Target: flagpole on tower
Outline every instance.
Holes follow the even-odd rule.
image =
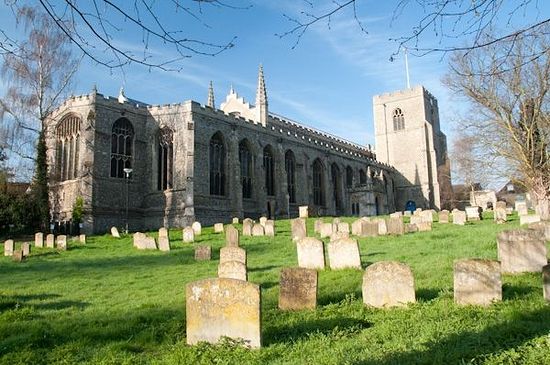
[[[406,73],[407,87],[409,90],[410,86],[409,70],[408,63],[408,51],[406,47],[404,49],[405,61]]]

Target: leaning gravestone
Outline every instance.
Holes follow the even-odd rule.
[[[498,258],[501,262],[501,268],[503,273],[541,272],[543,266],[547,265],[547,250],[545,242],[540,232],[528,230],[512,230],[500,232],[497,236],[497,244]]]
[[[389,218],[387,224],[387,226],[388,234],[397,235],[403,235],[404,233],[404,223],[402,219],[403,218]]]
[[[48,234],[46,237],[46,247],[49,248],[54,248],[55,246],[55,236],[52,234]]]
[[[191,227],[187,227],[183,229],[182,235],[182,239],[184,243],[190,243],[194,242],[195,230]]]
[[[381,261],[368,266],[363,276],[362,292],[364,304],[379,308],[388,307],[401,306],[415,302],[415,290],[413,273],[408,265],[394,261]]]
[[[35,247],[42,248],[44,247],[44,234],[41,232],[39,232],[35,234]]]
[[[226,262],[231,261],[235,261],[240,262],[245,265],[246,265],[246,252],[244,249],[237,247],[233,246],[230,246],[226,247],[222,247],[220,250],[220,264]]]
[[[218,278],[226,278],[247,281],[247,270],[246,265],[241,262],[237,261],[227,261],[223,262],[220,262],[218,266]]]
[[[506,222],[507,220],[506,202],[502,201],[497,201],[495,206],[494,213],[494,221],[495,221],[499,224]]]
[[[4,242],[4,256],[12,256],[15,250],[15,244],[13,240],[11,239],[9,239]]]
[[[267,221],[268,220],[267,217],[263,216],[259,218],[259,224],[262,224],[260,225],[265,226],[265,224]]]
[[[334,270],[334,269],[338,269],[353,268],[361,269],[361,265],[359,249],[357,241],[353,239],[343,239],[328,243],[328,252],[330,268]]]
[[[195,260],[200,261],[207,260],[211,260],[211,246],[207,245],[201,245],[195,247]]]
[[[323,242],[315,238],[311,237],[305,237],[297,242],[297,248],[298,266],[302,268],[315,269],[324,269],[325,265],[324,254]]]
[[[264,236],[264,226],[259,223],[255,224],[254,225],[252,228],[252,236]]]
[[[59,250],[66,251],[67,249],[67,236],[65,235],[59,235],[57,238],[57,247]]]
[[[541,219],[539,215],[521,215],[519,216],[520,220],[520,225],[524,225],[529,224],[536,223],[541,221]]]
[[[22,243],[21,247],[22,255],[25,257],[29,256],[30,252],[30,243],[26,242],[24,243]]]
[[[332,235],[333,231],[333,224],[331,223],[322,223],[320,226],[320,237],[322,238],[329,237]]]
[[[469,259],[455,261],[454,266],[454,302],[461,305],[476,305],[489,306],[493,301],[502,301],[502,290],[501,269],[499,261],[481,259]]]
[[[307,236],[306,221],[304,218],[299,218],[291,220],[291,228],[292,240],[295,241],[299,240]]]
[[[228,337],[235,340],[242,339],[250,347],[257,348],[261,347],[261,340],[260,321],[261,317],[260,308],[260,286],[241,280],[219,278],[217,279],[208,279],[197,281],[187,284],[186,289],[186,334],[187,344],[192,345],[202,341],[217,343],[222,337]]]
[[[464,211],[456,210],[457,211],[453,211],[453,216],[452,214],[453,220],[453,224],[460,225],[465,225],[466,219],[466,214]]]
[[[272,220],[267,220],[264,227],[264,232],[266,236],[273,237],[275,236],[275,232],[274,221]]]
[[[120,235],[118,231],[117,227],[113,227],[115,226],[111,227],[111,235],[116,238],[120,238]]]
[[[200,222],[195,221],[195,222],[192,223],[191,227],[194,233],[194,235],[201,235],[202,231],[202,226]]]
[[[283,268],[280,273],[279,294],[279,308],[283,310],[291,310],[314,309],[316,308],[317,296],[317,288],[318,282],[317,275],[317,271],[311,269],[299,268]]]
[[[161,237],[163,237],[169,238],[169,232],[167,228],[163,227],[161,227],[160,229],[159,227],[158,235],[159,239]]]
[[[548,264],[543,267],[542,273],[543,285],[543,296],[545,300],[550,302],[550,264]]]
[[[214,224],[214,232],[217,233],[223,233],[224,231],[224,227],[223,223],[218,223]]]
[[[164,236],[160,236],[158,239],[158,249],[161,251],[166,252],[170,251],[170,243],[169,238]]]
[[[299,218],[307,218],[309,217],[308,208],[309,210],[308,206],[299,206]]]
[[[528,213],[527,203],[523,201],[516,201],[515,204],[515,208],[518,213],[518,215],[527,215]]]
[[[443,210],[439,212],[439,215],[438,222],[442,224],[446,224],[449,223],[449,211],[447,210]]]
[[[476,221],[480,220],[479,206],[469,206],[465,208],[467,219],[467,221]]]
[[[238,247],[240,243],[239,238],[239,232],[236,228],[232,226],[228,226],[225,231],[225,242],[226,246],[231,247]]]

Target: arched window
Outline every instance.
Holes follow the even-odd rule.
[[[110,177],[123,178],[125,177],[124,168],[132,168],[132,159],[133,143],[134,131],[132,125],[128,119],[124,118],[120,118],[113,124],[111,142],[111,168]]]
[[[225,155],[223,138],[220,132],[216,132],[210,140],[209,147],[210,178],[210,194],[222,196],[225,195]]]
[[[341,200],[340,196],[341,186],[341,179],[340,170],[336,163],[331,164],[331,176],[333,191],[333,197],[335,204],[336,208],[340,208],[341,206]]]
[[[405,124],[404,117],[402,110],[400,108],[396,108],[393,112],[393,121],[394,131],[402,130],[405,128]]]
[[[158,160],[157,190],[161,190],[172,189],[173,173],[173,131],[167,127],[164,127],[159,131]]]
[[[248,146],[247,140],[242,140],[239,145],[239,157],[241,177],[242,187],[242,194],[243,198],[252,198],[252,173],[253,169],[252,164],[252,155]]]
[[[366,184],[367,180],[366,174],[364,170],[362,169],[360,169],[359,172],[359,176],[360,184]]]
[[[56,157],[57,173],[60,181],[70,180],[78,177],[80,132],[81,124],[81,119],[77,116],[71,114],[64,117],[58,124],[56,128],[57,150]]]
[[[290,203],[296,203],[295,192],[295,160],[294,153],[289,149],[285,154],[285,169],[287,176],[287,187],[289,198]]]
[[[322,206],[325,204],[324,191],[324,168],[320,160],[316,159],[313,164],[312,168],[313,172],[313,196],[314,204],[318,206]]]
[[[353,169],[349,166],[347,166],[346,171],[346,187],[348,188],[352,188],[353,186]]]
[[[271,147],[269,145],[264,148],[263,153],[263,163],[265,174],[265,183],[266,191],[268,196],[275,196],[274,177],[274,166],[273,155]]]

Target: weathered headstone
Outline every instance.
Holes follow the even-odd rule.
[[[415,302],[415,290],[413,273],[408,265],[393,261],[381,261],[368,266],[363,276],[362,293],[364,303],[371,306],[380,308],[387,307],[401,306]]]
[[[362,231],[362,225],[364,221],[360,219],[358,219],[352,223],[351,228],[352,235],[359,236],[361,235]]]
[[[232,226],[228,226],[225,231],[225,242],[226,246],[231,247],[237,247],[240,245],[239,232],[237,229]]]
[[[239,224],[239,218],[237,217],[233,217],[232,220],[232,224]]]
[[[267,217],[263,216],[259,218],[259,224],[263,226],[265,226],[265,224],[267,221],[268,220]]]
[[[390,214],[390,218],[400,218],[402,216],[402,212],[395,212]]]
[[[404,223],[402,219],[403,218],[389,218],[387,222],[387,226],[388,234],[396,235],[400,235],[404,234]]]
[[[550,302],[550,264],[548,264],[543,267],[542,271],[543,289],[543,296],[545,300]]]
[[[332,235],[333,231],[333,224],[331,223],[322,223],[320,226],[320,237],[322,238],[329,237]]]
[[[170,251],[170,241],[168,237],[163,236],[158,238],[158,249],[161,251],[166,252]]]
[[[57,243],[56,245],[58,249],[63,251],[67,250],[67,236],[65,235],[60,235],[58,236],[57,237]]]
[[[476,221],[480,220],[479,206],[469,206],[465,208],[467,219],[467,221]]]
[[[252,228],[252,236],[264,236],[264,226],[259,223],[255,224],[254,225]]]
[[[306,219],[302,218],[299,218],[291,220],[291,228],[292,240],[295,241],[299,240],[307,236]]]
[[[512,230],[500,232],[497,236],[497,244],[498,258],[501,263],[502,273],[541,272],[543,266],[547,265],[547,250],[545,242],[540,232],[528,230]]]
[[[385,219],[381,218],[380,218],[375,221],[378,223],[378,235],[385,235],[388,233],[387,230],[387,224]]]
[[[163,237],[169,238],[169,232],[167,228],[163,227],[161,227],[160,229],[159,227],[158,235],[159,239],[161,237]]]
[[[46,237],[46,247],[49,248],[54,248],[55,246],[55,238],[54,234],[48,234]]]
[[[243,236],[252,236],[252,232],[253,222],[254,221],[245,219],[243,222],[243,229],[242,227],[243,232]]]
[[[466,221],[466,212],[458,210],[457,211],[453,211],[452,217],[453,219],[453,224],[458,225],[465,225]]]
[[[226,278],[247,281],[247,270],[246,265],[241,262],[237,261],[225,261],[219,263],[218,268],[218,278]]]
[[[349,223],[345,222],[339,222],[337,226],[337,231],[349,234],[350,230]]]
[[[419,232],[424,232],[431,231],[432,229],[432,224],[433,223],[424,221],[417,224],[416,225]]]
[[[111,227],[111,233],[112,237],[119,238],[120,238],[120,235],[118,230],[117,227],[113,227],[115,226]]]
[[[242,339],[250,347],[259,348],[261,344],[260,319],[260,290],[259,285],[240,280],[220,278],[196,281],[186,285],[186,334],[187,344],[193,345],[201,341],[216,343],[223,337],[228,337],[234,339]]]
[[[430,208],[430,210],[426,210],[421,212],[421,214],[420,214],[424,222],[428,222],[433,223],[433,212]]]
[[[515,204],[515,209],[518,213],[518,215],[527,215],[528,213],[527,203],[524,201],[516,201]]]
[[[541,220],[540,216],[535,214],[533,215],[521,215],[519,216],[520,220],[520,225],[524,225],[534,223],[540,222]]]
[[[314,232],[316,233],[320,233],[320,229],[321,225],[323,222],[323,220],[321,219],[316,219],[314,222]]]
[[[550,221],[545,221],[547,222],[538,222],[529,224],[528,229],[538,231],[543,236],[546,241],[550,241]]]
[[[140,243],[139,241],[144,237],[145,237],[145,234],[140,232],[135,232],[133,235],[133,245],[134,247],[138,247]]]
[[[438,222],[442,224],[446,224],[449,223],[449,211],[447,210],[443,210],[439,212]]]
[[[223,223],[218,223],[214,224],[214,232],[217,233],[223,233],[224,231],[224,227]]]
[[[328,243],[328,248],[329,264],[331,269],[335,269],[354,268],[361,269],[361,263],[360,258],[359,247],[357,241],[353,239],[343,239]]]
[[[422,211],[422,208],[417,208],[414,212],[413,214],[416,215],[420,215]]]
[[[30,254],[30,243],[26,242],[23,242],[21,246],[22,255],[25,257],[29,256]]]
[[[185,227],[183,230],[182,235],[182,239],[184,243],[190,243],[194,242],[195,230],[191,227]]]
[[[305,237],[297,242],[296,246],[297,248],[298,266],[302,268],[315,269],[324,269],[325,265],[324,254],[323,242],[315,238],[311,237]]]
[[[418,227],[417,225],[412,223],[407,223],[409,224],[405,224],[405,232],[408,233],[413,233],[418,232]]]
[[[375,221],[371,221],[369,222],[364,222],[362,226],[362,231],[360,236],[363,237],[373,237],[378,236],[379,232],[379,223]]]
[[[222,247],[220,250],[220,264],[224,262],[231,261],[235,261],[240,262],[245,265],[246,265],[246,252],[244,249],[234,246],[225,246],[227,247]]]
[[[39,232],[35,234],[35,247],[43,248],[44,246],[44,234],[41,232]]]
[[[12,256],[12,260],[15,262],[21,262],[23,261],[25,257],[23,254],[22,250],[15,250],[11,256]]]
[[[309,217],[308,208],[309,210],[308,206],[299,206],[299,218],[307,218]]]
[[[489,306],[493,301],[502,301],[502,290],[501,269],[499,261],[480,259],[455,260],[454,267],[454,299],[455,303],[463,305],[476,305]]]
[[[494,213],[494,221],[495,221],[500,224],[506,222],[507,220],[506,202],[502,201],[497,201],[495,206]]]
[[[337,232],[335,231],[330,237],[330,241],[335,241],[340,239],[349,238],[349,233],[343,232]]]
[[[404,211],[403,215],[406,216],[411,216],[412,214],[412,212],[408,210]]]
[[[410,224],[418,225],[424,221],[422,216],[420,215],[410,216]]]
[[[11,239],[9,239],[4,242],[4,256],[12,256],[15,250],[15,244],[13,240]]]
[[[140,232],[137,232],[133,235],[134,247],[141,250],[150,249],[157,249],[156,241],[153,237],[149,237],[145,234]]]
[[[211,260],[211,246],[207,245],[200,245],[195,247],[195,260],[200,261],[207,260]]]
[[[202,226],[200,222],[196,221],[192,223],[191,227],[195,235],[197,236],[202,234]]]
[[[279,294],[279,308],[283,310],[291,310],[314,309],[316,308],[317,296],[317,288],[318,282],[316,270],[301,268],[283,268],[280,273]]]
[[[267,220],[264,226],[264,232],[266,236],[273,237],[275,236],[275,233],[274,220]]]
[[[80,234],[79,237],[79,242],[83,244],[86,244],[87,242],[87,238],[85,234]]]

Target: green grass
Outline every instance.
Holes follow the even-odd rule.
[[[515,218],[503,226],[488,220],[462,226],[434,224],[434,231],[410,234],[400,237],[363,238],[359,240],[363,267],[380,260],[397,260],[411,265],[415,278],[417,303],[406,308],[386,310],[366,308],[361,302],[362,273],[358,270],[324,271],[319,272],[318,308],[314,311],[284,312],[277,309],[279,272],[282,267],[297,266],[295,247],[291,241],[288,221],[277,221],[277,238],[242,237],[240,245],[247,250],[250,281],[261,285],[262,305],[262,350],[248,350],[228,341],[216,346],[205,344],[192,347],[185,344],[185,283],[216,276],[219,249],[223,244],[223,237],[206,227],[195,243],[213,245],[213,261],[194,262],[192,245],[181,243],[181,230],[171,230],[173,248],[170,253],[134,250],[130,236],[116,240],[107,236],[88,237],[87,246],[71,241],[67,252],[33,248],[31,256],[26,262],[18,264],[5,257],[0,258],[0,363],[7,364],[268,364],[404,364],[415,363],[438,364],[472,363],[499,364],[550,364],[550,306],[543,300],[540,274],[508,275],[503,276],[503,301],[486,308],[456,306],[453,302],[452,263],[456,258],[496,258],[496,234],[499,230],[516,228],[519,224]],[[314,219],[309,219],[308,228],[312,233]]]

